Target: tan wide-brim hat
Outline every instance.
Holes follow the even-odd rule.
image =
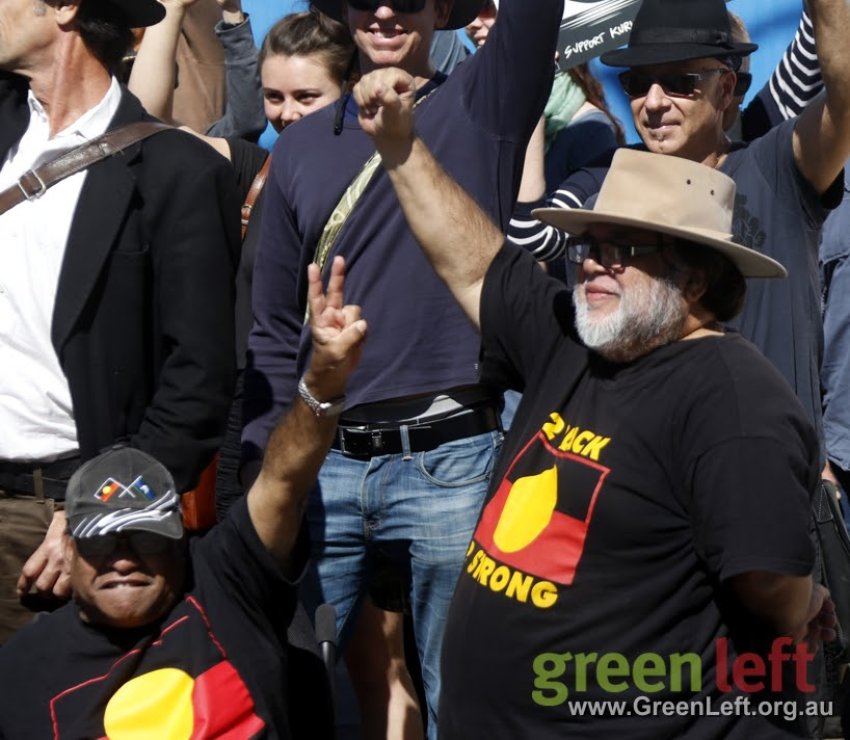
[[[591,224],[621,225],[666,234],[714,249],[729,258],[738,268],[744,277],[775,278],[788,276],[785,268],[778,262],[754,250],[733,242],[731,231],[736,189],[734,181],[726,175],[708,166],[678,157],[624,148],[616,152],[593,209],[573,209],[551,208],[535,209],[532,214],[540,220],[566,232],[577,235],[583,234]]]
[[[476,18],[484,5],[485,0],[454,0],[453,7],[446,24],[441,30],[451,30],[463,28]],[[312,5],[325,14],[339,21],[343,21],[342,14],[343,0],[312,0]],[[527,2],[533,2],[533,0],[523,0]]]

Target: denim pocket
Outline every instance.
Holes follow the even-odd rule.
[[[492,472],[495,457],[500,452],[503,434],[497,430],[472,437],[445,443],[433,450],[417,454],[417,466],[419,471],[427,480],[436,485],[444,487],[462,487],[488,480]]]

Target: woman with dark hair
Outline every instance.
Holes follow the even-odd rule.
[[[346,26],[314,10],[285,16],[271,27],[258,53],[251,41],[252,52],[257,58],[265,117],[278,132],[305,116],[339,99],[354,53],[354,46]],[[216,484],[216,506],[220,517],[243,492],[238,477],[242,422],[242,372],[246,363],[247,340],[253,321],[251,306],[251,286],[255,252],[259,237],[261,212],[268,151],[238,136],[211,137],[186,129],[203,139],[232,162],[244,202],[254,184],[253,201],[243,211],[243,246],[237,275],[236,324],[237,365],[240,372],[226,439],[221,451]],[[165,120],[171,120],[170,93],[174,87],[175,66],[173,62],[181,21],[186,11],[196,0],[165,0],[166,16],[164,21],[146,32],[135,60],[129,86],[139,97],[149,112]],[[249,24],[238,0],[228,0],[223,14],[227,27]],[[251,117],[242,112],[226,110],[224,119],[239,120]],[[250,97],[240,96],[238,101],[249,101]],[[226,0],[218,0],[224,9]],[[235,103],[229,98],[227,106]],[[256,105],[261,103],[257,94]]]

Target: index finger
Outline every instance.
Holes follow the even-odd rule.
[[[324,310],[326,304],[321,277],[321,272],[317,264],[312,263],[308,265],[308,310],[311,317],[319,316]]]

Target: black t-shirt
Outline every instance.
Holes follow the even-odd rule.
[[[294,602],[293,589],[257,537],[244,499],[233,507],[228,518],[190,546],[187,592],[164,619],[150,627],[137,630],[100,630],[84,623],[75,604],[69,604],[20,631],[0,651],[0,737],[14,739],[123,737],[131,728],[135,737],[219,737],[229,731],[238,738],[292,738],[286,704],[286,642],[277,635],[289,622]]]
[[[777,738],[790,729],[759,717],[663,716],[664,707],[646,702],[709,700],[717,712],[738,649],[751,647],[752,628],[722,585],[727,578],[756,569],[802,576],[812,571],[813,551],[808,532],[810,493],[817,477],[816,440],[799,404],[778,372],[745,340],[735,333],[669,344],[627,365],[613,365],[588,352],[573,336],[571,294],[542,273],[528,254],[506,245],[486,275],[481,302],[483,377],[489,383],[523,389],[524,395],[503,450],[452,601],[444,643],[440,723],[442,739],[600,737]],[[587,700],[624,701],[631,716],[613,717],[618,708],[570,704]],[[724,656],[729,670],[714,673]],[[658,712],[661,716],[637,716],[642,711]],[[609,716],[589,716],[602,708]]]

